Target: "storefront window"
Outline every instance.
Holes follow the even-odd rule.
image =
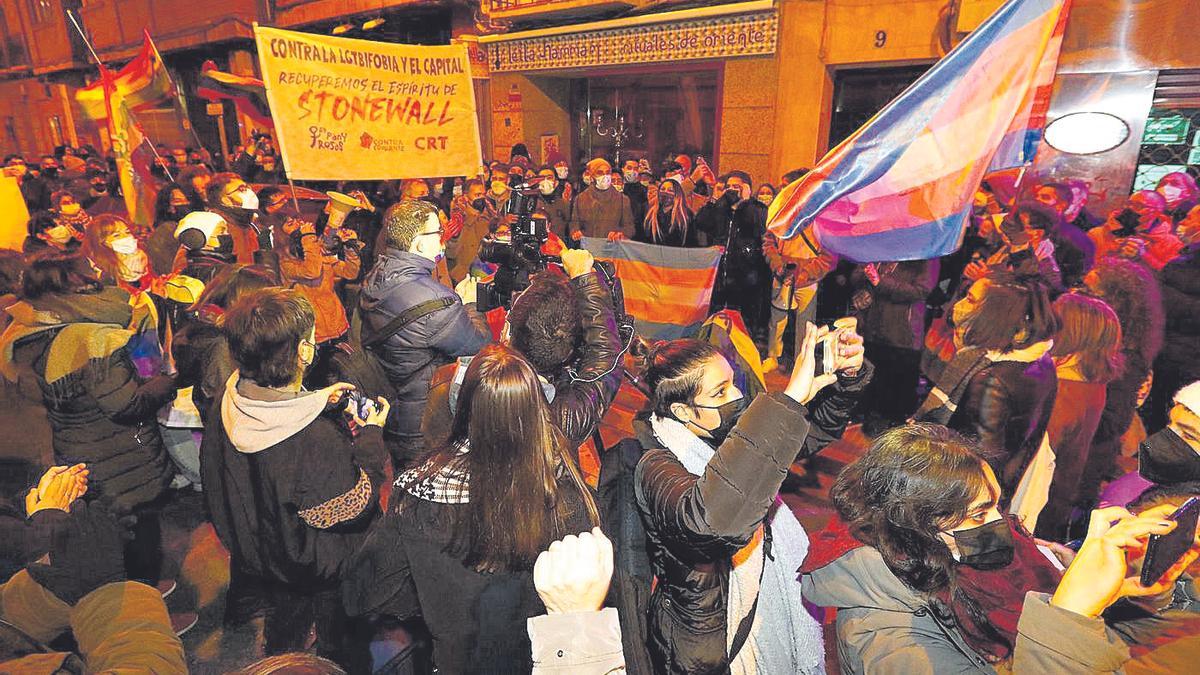
[[[1154,189],[1161,177],[1168,173],[1186,171],[1200,176],[1200,74],[1195,71],[1164,71],[1159,74],[1154,103],[1147,120],[1139,155],[1133,190]]]
[[[597,76],[573,79],[570,87],[571,109],[577,163],[596,157],[605,157],[619,160],[647,158],[656,169],[663,160],[676,154],[700,155],[713,160],[717,135],[717,109],[720,98],[720,71],[715,69],[669,71]]]

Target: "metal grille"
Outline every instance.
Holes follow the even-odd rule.
[[[1200,69],[1162,71],[1157,82],[1154,99],[1143,137],[1133,186],[1133,190],[1153,189],[1161,177],[1168,173],[1185,170],[1200,178]]]

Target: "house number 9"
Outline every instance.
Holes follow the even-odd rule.
[[[884,47],[887,41],[887,32],[883,30],[880,30],[875,33],[874,44],[875,48],[880,48]]]

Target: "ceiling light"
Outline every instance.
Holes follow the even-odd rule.
[[[1058,151],[1069,154],[1086,155],[1102,153],[1117,147],[1126,141],[1130,134],[1129,126],[1123,119],[1109,113],[1097,112],[1079,112],[1065,115],[1051,122],[1046,128],[1044,134],[1045,142]]]

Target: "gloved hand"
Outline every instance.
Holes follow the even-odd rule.
[[[125,580],[123,552],[127,531],[113,514],[98,502],[77,501],[72,507],[70,513],[55,509],[39,510],[31,519],[34,527],[47,529],[49,541],[49,564],[32,563],[27,566],[27,571],[34,580],[64,602],[72,606],[89,593],[106,584]]]

